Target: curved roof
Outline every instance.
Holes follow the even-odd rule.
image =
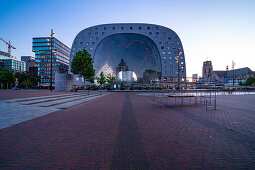
[[[114,34],[125,33],[135,33],[147,36],[156,44],[159,51],[162,63],[162,76],[170,76],[175,77],[176,75],[177,64],[175,58],[178,54],[178,51],[183,53],[180,57],[181,69],[182,67],[181,77],[186,77],[186,71],[185,58],[184,52],[181,41],[178,35],[172,30],[166,27],[158,25],[153,24],[139,23],[114,23],[110,24],[105,24],[89,27],[79,32],[75,38],[72,45],[70,58],[70,62],[71,62],[76,53],[84,48],[90,53],[93,59],[97,47],[100,42],[105,38],[109,36]]]

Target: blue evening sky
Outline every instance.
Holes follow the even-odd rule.
[[[212,61],[215,70],[225,70],[227,64],[230,67],[233,59],[236,64],[235,68],[248,67],[255,71],[255,0],[0,0],[0,37],[11,42],[17,49],[11,53],[19,59],[23,55],[35,55],[32,51],[32,37],[49,36],[51,27],[53,28],[57,38],[70,47],[75,36],[82,30],[88,27],[100,24],[113,23],[146,23],[157,24],[168,27],[176,32],[180,37],[183,44],[186,60],[187,76],[197,73],[201,76],[202,64],[207,59]],[[0,42],[0,51],[7,51],[7,46],[2,42]]]

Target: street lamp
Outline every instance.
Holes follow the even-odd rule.
[[[51,47],[50,45],[51,49],[51,64],[50,79],[50,90],[51,92],[53,88],[52,83],[53,77],[52,79],[53,75],[53,71],[52,73],[53,69],[53,57],[52,59],[53,55],[52,57],[53,51],[53,43],[52,39],[55,37],[52,37],[56,34],[54,32],[53,34],[53,29],[51,29],[51,33],[50,37],[51,41]]]
[[[176,61],[178,65],[178,78],[177,82],[178,80],[177,86],[177,90],[179,90],[180,86],[179,88],[180,78],[180,66],[179,62],[180,60],[180,56],[182,53],[178,48],[178,54],[176,58]]]

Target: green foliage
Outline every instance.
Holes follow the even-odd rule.
[[[255,78],[253,77],[249,77],[249,79],[248,77],[245,83],[243,84],[247,86],[252,86],[253,85],[254,87],[255,83]]]
[[[97,81],[101,86],[106,83],[106,78],[103,72],[101,72],[100,75],[101,76],[96,78]]]
[[[17,78],[19,83],[18,83],[20,87],[31,88],[35,88],[38,84],[39,81],[40,83],[40,78],[38,77],[31,77],[27,75],[23,72],[22,73],[18,72],[17,71],[14,75],[13,72],[5,68],[1,68],[0,71],[0,82],[2,82],[6,88],[7,86],[7,82],[9,87],[12,83],[14,83],[16,78]]]
[[[1,68],[0,71],[0,82],[4,83],[3,84],[7,86],[8,83],[8,87],[11,83],[14,83],[15,79],[14,75],[13,75],[12,71],[9,70],[5,68]]]
[[[72,61],[71,66],[71,72],[74,74],[78,74],[80,76],[84,77],[84,80],[87,80],[92,81],[95,74],[95,71],[93,67],[93,61],[90,54],[85,49],[82,51],[77,52]]]
[[[22,86],[26,88],[31,87],[33,85],[31,80],[32,79],[28,78],[24,80],[20,83],[21,85]]]
[[[110,84],[113,84],[116,78],[115,79],[114,75],[110,74],[107,74],[106,77],[106,82]]]

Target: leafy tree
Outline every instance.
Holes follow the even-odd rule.
[[[28,76],[28,78],[21,82],[21,84],[22,86],[27,88],[32,86],[33,84],[30,78]]]
[[[106,75],[106,82],[110,84],[113,84],[116,78],[113,76],[115,75],[113,75],[109,73],[109,74]]]
[[[83,51],[81,51],[77,52],[72,61],[71,66],[71,72],[74,74],[78,74],[78,75],[83,77],[85,79],[83,80],[88,80],[92,81],[95,74],[95,71],[93,67],[93,61],[90,54],[84,48]]]
[[[101,72],[100,75],[101,76],[96,78],[97,81],[100,85],[101,86],[106,83],[106,78],[103,72]]]
[[[253,77],[248,77],[245,83],[243,84],[247,86],[255,85],[255,78]]]
[[[40,78],[38,77],[30,77],[32,84],[33,87],[37,87],[38,83],[39,81],[40,83]]]
[[[1,82],[8,87],[12,82],[13,84],[15,80],[13,72],[5,68],[1,68],[0,71],[0,82]]]

